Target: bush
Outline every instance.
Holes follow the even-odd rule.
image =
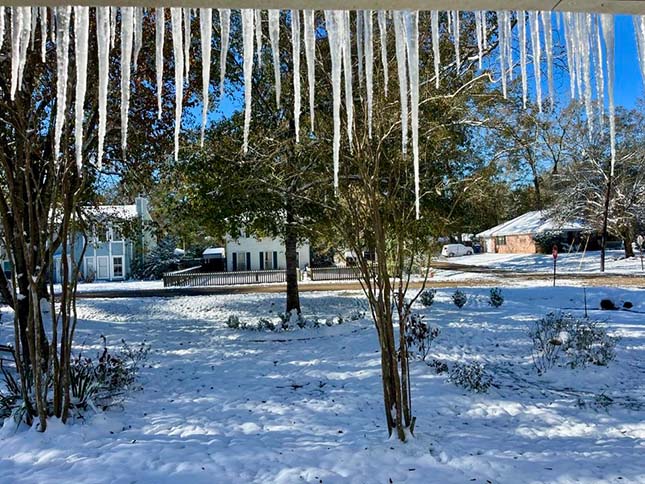
[[[589,364],[605,366],[615,358],[615,346],[619,338],[609,336],[602,322],[585,318],[577,318],[569,313],[551,312],[532,324],[529,333],[533,343],[533,362],[539,374],[543,374],[549,369],[556,365],[560,365],[563,358],[562,366],[567,366],[571,368],[585,367]]]
[[[552,252],[553,245],[557,245],[559,250],[562,250],[562,244],[567,242],[566,234],[560,231],[543,231],[545,232],[540,232],[534,235],[534,239],[541,252],[548,254]]]
[[[425,360],[430,350],[431,343],[439,336],[440,332],[439,327],[431,327],[423,321],[423,316],[416,314],[411,314],[408,319],[407,325],[406,340],[408,347],[414,353],[418,354],[421,360]]]
[[[484,365],[480,363],[474,363],[470,364],[456,364],[450,372],[449,380],[458,386],[475,392],[482,393],[486,392],[490,387],[492,383],[492,378],[488,373]]]
[[[425,363],[429,366],[429,367],[434,369],[435,373],[438,374],[446,373],[450,370],[449,369],[447,364],[441,361],[436,359],[432,359],[431,361]]]
[[[491,288],[490,291],[489,304],[494,307],[497,308],[503,305],[504,299],[501,288]]]
[[[436,296],[436,290],[434,289],[428,289],[423,291],[420,295],[419,299],[421,303],[424,307],[429,307],[433,305],[435,294]]]
[[[226,324],[228,328],[233,329],[239,329],[241,326],[240,320],[238,316],[234,315],[230,315],[227,320]]]
[[[457,307],[461,308],[466,304],[468,299],[466,295],[463,291],[459,290],[458,290],[452,295],[452,299],[454,303]]]

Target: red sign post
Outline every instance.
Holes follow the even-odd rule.
[[[556,266],[558,254],[558,249],[557,245],[553,245],[552,251],[553,261],[553,284],[554,288],[556,284]]]

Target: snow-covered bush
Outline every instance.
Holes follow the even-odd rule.
[[[466,304],[468,299],[466,294],[462,291],[460,290],[456,290],[454,294],[452,295],[452,299],[454,303],[457,307],[461,308]]]
[[[430,350],[431,343],[439,336],[440,332],[439,327],[431,327],[423,320],[424,316],[414,313],[409,316],[406,330],[406,342],[411,353],[416,353],[424,361]]]
[[[426,363],[429,367],[434,369],[435,373],[438,374],[446,373],[450,370],[449,369],[448,365],[444,362],[436,359],[432,359],[431,361],[426,362]]]
[[[487,372],[485,367],[482,363],[476,362],[477,363],[466,364],[456,363],[450,373],[449,380],[458,386],[475,392],[486,392],[490,387],[492,383],[492,378]]]
[[[227,327],[231,329],[239,329],[241,325],[239,317],[236,315],[230,315],[227,320],[226,323]]]
[[[504,298],[502,292],[503,291],[499,288],[495,287],[490,289],[489,304],[494,307],[497,308],[501,306],[504,302]]]
[[[421,303],[424,307],[429,307],[433,305],[435,294],[436,296],[436,290],[434,289],[426,289],[420,294],[419,299]]]
[[[93,359],[79,354],[72,358],[70,368],[70,387],[75,408],[84,409],[90,404],[105,409],[122,401],[125,390],[132,389],[141,364],[147,357],[150,347],[147,343],[143,342],[132,347],[123,340],[121,349],[115,353],[111,353],[107,347],[107,339],[102,335],[103,351]]]
[[[533,362],[539,374],[543,374],[549,369],[556,365],[568,366],[572,368],[584,367],[589,364],[605,366],[615,358],[615,348],[618,338],[610,336],[604,327],[602,322],[585,318],[578,318],[569,313],[557,312],[550,312],[540,319],[534,322],[529,331],[529,335],[533,343]]]
[[[255,329],[259,331],[274,331],[276,330],[276,326],[270,319],[266,318],[260,318],[257,323]]]

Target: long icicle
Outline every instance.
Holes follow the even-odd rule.
[[[269,20],[269,37],[271,46],[274,72],[274,85],[276,100],[276,105],[279,111],[280,107],[281,87],[281,65],[279,47],[280,25],[280,10],[271,9],[268,14]]]
[[[88,39],[89,37],[89,7],[75,6],[74,11],[75,62],[76,66],[75,113],[75,151],[78,173],[81,174],[82,164],[84,106],[87,84]]]
[[[506,30],[504,27],[506,11],[497,11],[496,14],[498,27],[497,31],[498,39],[498,43],[500,70],[503,97],[507,99],[507,82],[506,49],[507,40],[506,35]]]
[[[482,11],[474,11],[475,21],[475,26],[477,42],[478,50],[478,64],[480,71],[483,66],[483,38],[482,15]]]
[[[402,12],[398,11],[393,11],[393,18],[395,37],[397,68],[401,109],[402,152],[405,157],[407,155],[409,116],[408,89],[407,62],[405,32],[404,22],[402,18]]]
[[[315,110],[315,23],[315,14],[314,10],[304,10],[303,12],[305,53],[307,66],[307,71],[309,91],[310,130],[313,134],[314,130]]]
[[[542,97],[541,74],[541,48],[539,22],[539,15],[537,11],[529,11],[529,23],[531,31],[531,44],[533,60],[532,61],[535,81],[536,99],[538,107],[538,111],[542,113]]]
[[[248,142],[251,118],[252,100],[252,81],[253,61],[254,39],[254,13],[252,9],[241,9],[242,23],[243,49],[243,71],[244,83],[245,103],[244,130],[243,151],[246,155],[248,151]]]
[[[43,63],[46,62],[47,38],[48,11],[47,7],[40,7],[40,16],[41,38],[41,60]],[[0,14],[2,17],[1,21],[4,25],[4,10],[3,8]],[[0,49],[2,46],[2,40],[0,37]],[[3,26],[0,30],[4,30]]]
[[[175,119],[174,142],[174,160],[178,161],[179,143],[179,134],[181,127],[181,122],[183,107],[183,86],[184,62],[183,55],[182,8],[171,8],[171,18],[172,36],[174,59],[175,89]]]
[[[98,53],[98,69],[99,73],[98,100],[99,119],[98,126],[98,154],[96,163],[97,169],[100,170],[102,165],[107,118],[107,99],[109,75],[110,14],[110,7],[96,7],[96,22]]]
[[[547,78],[549,99],[551,110],[554,107],[555,99],[553,77],[553,45],[552,32],[551,11],[541,11],[541,19],[544,33],[547,70]]]
[[[220,9],[218,10],[220,21],[220,36],[221,40],[220,51],[220,98],[223,97],[224,91],[226,70],[230,36],[230,9]]]
[[[364,58],[364,54],[363,49],[364,45],[363,36],[364,35],[363,28],[364,28],[363,11],[358,9],[355,13],[356,49],[357,53],[358,75],[359,85],[362,89],[364,78],[364,66],[363,62]]]
[[[439,89],[440,81],[440,48],[439,41],[440,43],[439,20],[439,12],[434,9],[431,13],[431,32],[432,38],[433,58],[435,78],[435,85],[436,89]]]
[[[460,43],[460,11],[452,11],[453,42],[455,50],[456,66],[457,72],[460,72],[461,66]]]
[[[200,146],[203,147],[204,143],[204,139],[209,103],[210,74],[211,62],[212,21],[212,9],[208,8],[200,8],[200,28],[202,56],[202,94],[203,98]]]
[[[365,66],[366,84],[368,119],[368,138],[372,140],[373,108],[373,65],[374,61],[373,56],[373,10],[368,10],[364,12],[364,39],[365,45],[364,49],[365,57]]]
[[[645,14],[640,16],[633,16],[633,21],[635,33],[640,66],[643,84],[645,87]]]
[[[255,17],[255,34],[256,40],[257,62],[259,68],[262,64],[262,40],[263,35],[262,30],[262,11],[259,9],[255,9],[254,13]]]
[[[192,15],[191,8],[183,8],[184,33],[183,36],[184,56],[185,68],[185,79],[189,80],[190,66],[190,55],[191,43],[192,21]]]
[[[334,188],[336,192],[339,185],[339,158],[341,133],[340,112],[341,90],[342,50],[339,28],[340,17],[342,13],[338,11],[333,11],[325,10],[325,18],[326,28],[328,35],[332,72],[333,124],[333,160]]]
[[[5,28],[5,8],[4,6],[0,6],[0,48],[1,50],[4,42]]]
[[[353,150],[353,108],[352,71],[351,48],[351,39],[350,16],[349,11],[342,11],[339,16],[341,21],[339,24],[339,28],[341,40],[343,61],[343,68],[345,91],[345,105],[347,121],[347,133],[350,152]]]
[[[420,217],[420,184],[419,161],[419,56],[419,29],[418,25],[419,15],[418,11],[404,13],[405,23],[405,36],[407,44],[407,53],[410,96],[411,126],[411,130],[413,154],[414,187],[415,193],[415,214],[417,221]]]
[[[163,75],[164,65],[163,53],[165,30],[165,11],[163,7],[158,7],[155,12],[156,36],[155,63],[156,67],[157,99],[158,110],[157,117],[160,121],[162,114]]]
[[[527,66],[527,51],[526,46],[527,42],[526,27],[526,16],[524,11],[518,11],[519,38],[520,58],[520,66],[522,89],[523,106],[526,110],[527,105],[528,91]]]
[[[615,54],[614,50],[615,46],[614,31],[614,17],[610,14],[601,14],[601,19],[603,35],[605,41],[607,80],[607,91],[609,102],[610,139],[611,147],[611,164],[610,173],[613,178],[616,158],[615,121],[614,85],[615,73],[614,68]]]
[[[134,7],[123,7],[121,10],[121,124],[122,150],[125,152],[127,144],[128,118],[130,94],[130,80],[133,40],[133,35]]]
[[[388,92],[388,83],[389,79],[388,68],[387,43],[387,24],[386,11],[380,9],[377,13],[377,18],[379,27],[380,45],[381,60],[383,72],[384,82],[384,93],[387,98]]]
[[[18,88],[19,69],[20,63],[21,37],[23,20],[22,7],[11,7],[11,39],[12,43],[11,48],[11,86],[10,97],[12,101],[15,100],[15,95]]]
[[[299,10],[291,10],[292,56],[292,64],[294,99],[294,121],[295,137],[296,143],[299,143],[301,104],[301,88],[300,67],[301,35],[300,14]]]
[[[56,38],[57,88],[56,105],[55,128],[54,155],[57,160],[60,155],[60,147],[63,127],[64,127],[67,104],[67,87],[69,63],[69,25],[71,14],[71,6],[56,7]]]
[[[143,44],[143,25],[144,9],[141,7],[135,7],[134,12],[134,32],[133,55],[133,61],[134,69],[136,72],[138,63],[138,58],[141,48]]]

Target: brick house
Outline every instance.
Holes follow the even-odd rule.
[[[583,231],[587,229],[586,225],[580,221],[562,222],[557,221],[546,212],[542,211],[531,211],[516,218],[498,225],[476,235],[482,242],[484,252],[492,253],[539,253],[539,248],[534,238],[539,233],[550,231],[556,231],[564,233],[568,241],[573,240]]]

